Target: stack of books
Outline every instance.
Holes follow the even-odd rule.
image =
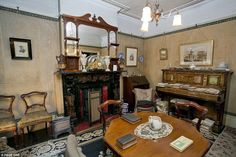
[[[135,136],[131,134],[126,134],[128,135],[125,135],[117,139],[116,142],[119,147],[123,149],[129,148],[130,147],[137,143],[137,140]]]
[[[208,118],[207,118],[203,120],[202,119],[200,127],[200,131],[205,137],[209,139],[213,139],[214,137],[213,133],[212,128],[215,122],[215,121]],[[196,118],[192,120],[195,125],[196,125],[196,124],[198,120],[198,118]]]
[[[124,114],[120,117],[123,119],[128,122],[132,124],[134,124],[142,120],[141,119],[141,118],[136,115],[132,113],[126,113],[128,114]]]
[[[174,148],[180,152],[182,152],[187,148],[193,143],[193,140],[190,139],[184,136],[181,136],[175,140],[174,141],[170,143],[170,146]]]

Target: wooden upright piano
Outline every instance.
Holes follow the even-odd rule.
[[[228,97],[228,87],[230,83],[230,77],[233,72],[224,70],[194,70],[186,69],[174,68],[172,69],[162,69],[163,74],[162,83],[157,84],[156,91],[160,97],[169,101],[173,98],[180,98],[189,100],[194,101],[200,104],[208,107],[208,112],[207,117],[211,118],[211,119],[215,120],[215,124],[213,128],[213,132],[219,132],[223,129],[224,123],[223,125],[223,120],[224,110],[227,103]]]

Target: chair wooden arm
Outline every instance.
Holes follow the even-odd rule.
[[[105,107],[106,108],[110,105],[112,105],[119,106],[119,115],[121,115],[121,106],[120,106],[122,103],[122,101],[120,100],[108,100],[104,102],[98,106],[98,111],[100,112],[100,116],[102,121],[103,127],[103,134],[105,133],[106,129],[106,119],[104,111]]]
[[[198,121],[196,125],[197,130],[200,131],[200,128],[201,122],[205,117],[208,111],[208,109],[204,106],[202,106],[194,102],[190,101],[182,102],[182,101],[180,102],[176,102],[175,105],[177,112],[178,119],[180,114],[179,106],[189,107],[193,107],[194,108],[201,113],[201,114]]]
[[[120,105],[121,104],[121,100],[108,100],[104,102],[98,106],[98,109],[100,113],[104,112],[104,109],[108,107],[108,106],[112,104],[113,105]]]

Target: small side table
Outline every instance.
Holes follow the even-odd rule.
[[[72,132],[70,122],[70,116],[66,116],[68,117],[56,117],[56,118],[52,120],[52,130],[53,138],[57,138],[57,136],[63,133],[67,133],[66,132],[70,133]]]

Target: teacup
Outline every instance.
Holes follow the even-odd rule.
[[[156,116],[149,116],[149,117],[148,121],[149,119],[149,124],[150,128],[154,130],[158,130],[161,129],[162,125],[162,121],[160,117]]]

